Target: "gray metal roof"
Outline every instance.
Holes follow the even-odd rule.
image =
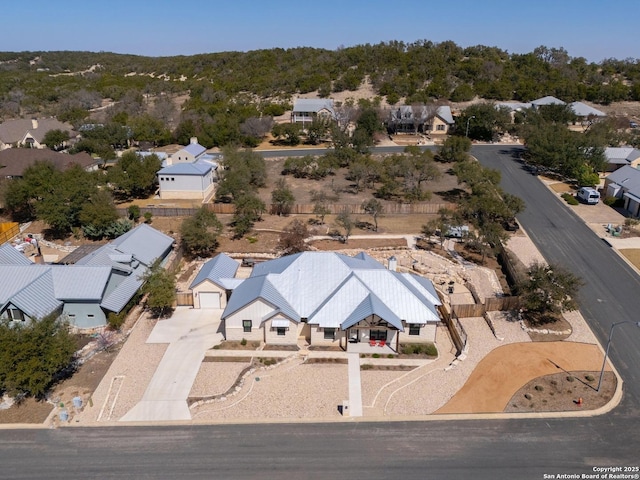
[[[324,109],[326,109],[333,113],[334,111],[334,104],[333,100],[329,99],[295,99],[292,112],[312,112],[316,113]]]
[[[425,278],[416,280],[388,270],[366,254],[351,257],[331,252],[304,252],[255,265],[252,276],[234,290],[223,314],[223,319],[250,304],[258,298],[262,298],[284,311],[292,318],[307,318],[309,323],[332,328],[340,326],[345,319],[350,318],[368,296],[373,295],[376,311],[383,312],[376,302],[381,301],[395,317],[410,323],[423,323],[440,320],[435,307],[440,303],[433,287],[427,287],[431,282]]]
[[[174,242],[173,238],[143,223],[121,236],[110,242],[119,252],[131,254],[138,260],[147,266],[150,266],[157,259],[164,256],[170,249]]]
[[[396,108],[391,111],[391,116],[393,121],[403,123],[411,123],[417,120],[420,121],[426,121],[429,114],[428,106],[424,105],[403,105]],[[455,123],[450,106],[440,106],[431,114],[441,118],[445,122],[450,125]]]
[[[189,288],[193,288],[206,280],[208,280],[218,285],[223,286],[220,281],[220,279],[225,278],[230,279],[234,277],[239,267],[239,263],[224,254],[218,254],[217,256],[205,262],[189,287]]]
[[[168,166],[158,171],[156,175],[180,175],[203,176],[208,174],[214,169],[214,165],[210,163],[200,162],[195,162],[191,163],[179,163]]]
[[[108,266],[89,266],[69,265],[51,266],[55,298],[62,300],[91,300],[98,301],[102,299],[107,284],[111,273],[111,268]]]
[[[0,247],[0,265],[30,265],[32,262],[22,253],[17,250],[14,246],[7,242],[4,242]]]
[[[563,101],[553,96],[546,96],[532,101],[531,104],[535,106],[554,105],[563,105],[567,104]]]
[[[137,292],[144,282],[143,281],[142,275],[144,268],[142,267],[139,273],[135,272],[131,274],[112,292],[101,302],[100,306],[113,312],[120,312]]]
[[[604,152],[606,158],[608,163],[626,165],[636,160],[640,157],[640,150],[632,147],[607,147]]]
[[[606,113],[596,109],[582,102],[575,102],[568,104],[571,108],[575,115],[582,117],[595,116],[601,117],[605,117]]]
[[[640,196],[640,170],[628,165],[626,165],[608,175],[606,179],[607,182],[618,184],[626,191],[635,196]]]
[[[206,151],[205,147],[197,143],[191,143],[183,148],[183,150],[196,157],[202,154]]]
[[[41,272],[41,275],[28,285],[10,298],[8,303],[14,305],[31,318],[38,319],[42,318],[61,307],[63,302],[55,298],[51,268]],[[22,267],[26,269],[31,267]]]

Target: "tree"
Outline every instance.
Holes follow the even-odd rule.
[[[438,149],[437,157],[442,161],[447,162],[458,162],[466,160],[470,157],[468,153],[471,147],[471,140],[465,137],[457,136],[449,136]]]
[[[180,232],[181,232],[182,244],[187,255],[191,257],[207,257],[214,253],[218,245],[218,237],[222,231],[223,225],[218,219],[216,215],[207,208],[203,206],[194,215],[183,220]]]
[[[69,140],[69,133],[65,131],[57,129],[53,129],[55,130],[50,130],[45,133],[42,143],[44,143],[49,149],[57,151],[65,147],[64,146],[65,142]]]
[[[86,236],[96,239],[104,237],[108,230],[119,218],[112,196],[107,190],[97,190],[82,207],[79,215],[79,219]]]
[[[355,223],[350,213],[346,209],[344,211],[338,214],[335,220],[336,224],[341,227],[344,231],[343,239],[343,243],[348,243],[349,236],[350,236],[353,229]]]
[[[143,277],[144,283],[141,290],[144,295],[147,295],[146,304],[156,318],[163,318],[169,315],[173,309],[173,305],[176,298],[176,294],[175,290],[176,286],[175,275],[167,270],[161,265],[160,260],[156,260]]]
[[[472,139],[484,141],[494,141],[503,133],[509,130],[511,123],[511,117],[509,111],[505,107],[498,108],[492,103],[479,103],[466,108],[456,120],[456,133],[460,136],[464,135]],[[469,125],[468,134],[467,136],[467,121]]]
[[[278,143],[289,146],[296,146],[301,143],[300,134],[301,128],[298,124],[286,123],[274,125],[272,129],[272,133]]]
[[[156,154],[142,156],[134,151],[126,151],[118,160],[114,167],[110,168],[107,176],[108,180],[117,196],[122,199],[139,198],[146,198],[156,190],[158,185],[157,174],[161,167],[162,162]]]
[[[565,268],[558,265],[533,263],[527,273],[527,280],[520,285],[519,289],[521,298],[527,317],[532,321],[538,323],[547,323],[555,320],[555,317],[563,312],[577,309],[576,295],[584,282]]]
[[[309,232],[305,224],[298,219],[295,219],[284,228],[279,237],[278,247],[283,253],[283,255],[288,255],[308,250],[308,247],[304,240],[309,237]]]
[[[328,206],[329,203],[339,200],[338,199],[337,195],[329,195],[324,191],[320,190],[320,191],[313,190],[310,192],[311,200],[314,204],[313,212],[319,220],[321,224],[324,224],[324,219],[331,211]]]
[[[36,319],[27,324],[19,324],[11,325],[5,321],[0,321],[0,391],[5,391],[12,396],[25,395],[43,398],[61,372],[72,366],[76,345],[66,323],[57,319],[58,314],[51,314],[40,320]]]
[[[258,197],[252,193],[247,193],[238,198],[235,202],[235,211],[232,222],[234,230],[235,237],[240,238],[250,231],[256,221],[260,220],[262,215],[266,210],[266,204]]]
[[[384,209],[382,203],[378,200],[373,198],[363,202],[362,207],[367,214],[371,215],[374,221],[374,229],[377,233],[378,229],[378,217],[382,215]]]
[[[295,202],[295,197],[292,191],[287,184],[283,177],[276,182],[276,187],[272,192],[271,196],[274,207],[274,213],[278,215],[288,215],[291,211],[292,206]]]

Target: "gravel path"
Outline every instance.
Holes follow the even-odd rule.
[[[167,344],[147,344],[146,341],[154,327],[156,321],[143,314],[133,328],[127,340],[91,398],[92,402],[85,402],[86,407],[73,419],[79,424],[102,421],[116,421],[125,414],[140,401],[168,346]],[[115,377],[123,377],[122,381],[118,380],[112,383]]]
[[[192,397],[200,397],[220,395],[228,391],[236,381],[243,370],[247,368],[250,364],[247,362],[212,362],[208,361],[202,363],[193,385],[190,395]]]

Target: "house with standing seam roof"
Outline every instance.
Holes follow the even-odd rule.
[[[70,265],[52,265],[34,264],[7,242],[0,246],[0,278],[4,279],[0,284],[0,319],[12,322],[26,322],[36,320],[51,314],[57,314],[69,320],[72,325],[82,329],[100,327],[106,325],[109,313],[121,313],[143,284],[143,278],[149,267],[158,259],[165,261],[172,248],[174,239],[146,225],[142,224],[107,244],[91,252]]]
[[[299,337],[304,337],[310,345],[337,346],[347,351],[350,346],[361,342],[373,345],[386,345],[397,351],[400,343],[423,343],[435,341],[436,327],[441,321],[437,307],[442,304],[431,281],[421,276],[394,271],[395,259],[390,260],[388,269],[364,252],[352,257],[332,252],[304,252],[256,264],[249,277],[234,286],[222,315],[226,340],[249,340],[279,345],[296,345]]]

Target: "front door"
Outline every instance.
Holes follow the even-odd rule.
[[[383,341],[383,339],[386,343],[387,337],[387,330],[370,330],[370,340],[373,341]]]

